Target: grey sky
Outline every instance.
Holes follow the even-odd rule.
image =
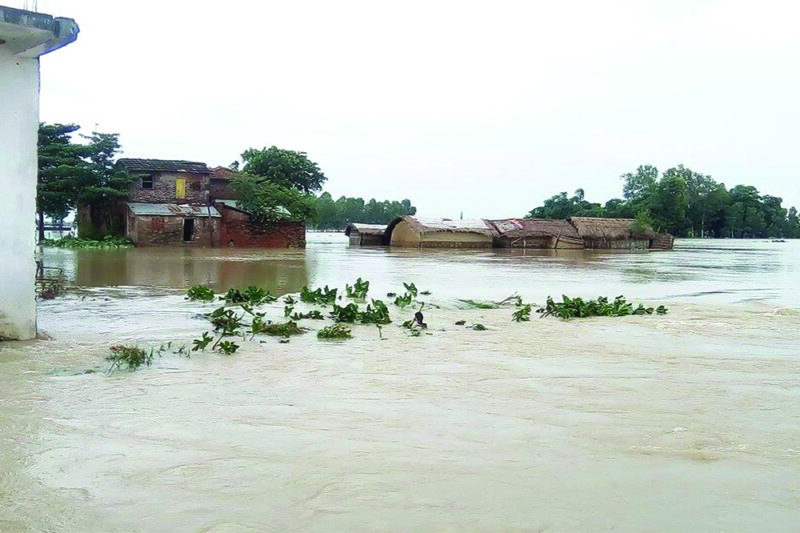
[[[410,200],[427,216],[521,216],[551,195],[584,187],[588,201],[603,201],[621,194],[620,174],[646,162],[663,169],[682,163],[731,186],[745,182],[800,208],[800,189],[794,181],[800,167],[800,105],[800,33],[796,28],[800,7],[792,2],[682,1],[644,2],[362,1],[254,1],[250,2],[39,0],[39,11],[76,18],[82,30],[77,43],[42,59],[41,119],[50,122],[77,122],[86,129],[120,133],[126,156],[201,160],[213,165],[231,163],[245,148],[275,145],[308,152],[330,179],[326,188],[331,194]]]

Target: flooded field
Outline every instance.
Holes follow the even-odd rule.
[[[46,266],[61,267],[74,287],[67,296],[40,305],[39,325],[53,340],[0,345],[0,531],[462,531],[467,530],[788,531],[800,524],[800,242],[678,240],[676,251],[648,253],[544,251],[531,252],[350,249],[341,235],[311,234],[305,251],[178,250],[45,251]],[[182,345],[210,328],[201,316],[214,306],[185,301],[185,288],[204,283],[218,290],[256,284],[280,294],[296,293],[303,285],[343,287],[360,276],[370,280],[375,298],[412,280],[440,308],[425,310],[430,335],[413,338],[397,325],[413,313],[391,308],[395,324],[383,327],[382,340],[373,326],[355,326],[353,341],[320,342],[312,332],[281,345],[274,339],[244,343],[236,355],[194,354],[190,359],[167,353],[149,369],[106,376],[108,346],[123,343]],[[541,305],[547,295],[617,296],[671,308],[669,315],[563,321],[552,318],[514,324],[510,309],[465,309],[457,298],[500,300],[514,293]],[[282,303],[265,306],[269,318],[282,318]],[[484,323],[488,331],[474,331],[454,323]]]

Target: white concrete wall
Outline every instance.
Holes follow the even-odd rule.
[[[39,60],[35,58],[24,58],[10,54],[0,48],[0,337],[11,339],[30,339],[36,337],[35,271],[34,253],[35,249],[35,205],[37,174],[37,154],[36,150],[39,115]]]

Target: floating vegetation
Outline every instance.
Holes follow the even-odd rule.
[[[406,293],[402,296],[398,296],[394,301],[394,304],[402,308],[406,307],[412,303],[414,297],[410,293]]]
[[[369,289],[370,282],[362,280],[363,279],[359,277],[356,281],[352,287],[348,283],[345,288],[346,294],[347,297],[353,299],[365,299]]]
[[[218,308],[208,315],[208,317],[213,326],[216,331],[221,331],[221,336],[231,336],[239,334],[239,330],[244,324],[244,314],[238,315],[231,309],[227,309],[223,307]]]
[[[293,305],[297,302],[296,301],[291,295],[287,295],[284,299],[283,302],[287,305]]]
[[[455,325],[460,326],[462,326],[466,324],[466,321],[464,320],[460,320],[455,322]]]
[[[432,291],[427,290],[419,292],[420,295],[429,295],[433,294],[430,292]]]
[[[324,318],[323,314],[317,310],[312,310],[306,313],[295,313],[291,315],[291,319],[295,321],[305,319],[323,320]]]
[[[472,329],[478,331],[484,331],[488,330],[488,328],[482,324],[478,323],[469,327]]]
[[[407,283],[403,282],[403,284],[408,294],[410,294],[415,298],[418,294],[418,290],[414,283]]]
[[[231,288],[223,295],[219,298],[230,304],[249,304],[255,306],[267,303],[272,303],[277,301],[277,297],[273,296],[267,291],[259,287],[253,286],[248,286],[243,292],[235,288]]]
[[[564,319],[604,316],[613,317],[633,315],[650,315],[654,313],[661,315],[666,314],[668,310],[662,305],[657,308],[647,307],[641,304],[634,308],[633,304],[626,301],[625,297],[620,295],[610,302],[607,297],[599,297],[595,300],[584,300],[580,297],[572,298],[562,295],[563,302],[556,302],[548,295],[545,307],[537,310],[541,318],[552,315]]]
[[[286,317],[290,317],[292,314],[294,310],[294,306],[290,305],[285,305],[284,308],[284,316]]]
[[[386,295],[389,298],[393,298],[397,296],[397,293],[393,292],[387,292]]]
[[[111,355],[107,356],[106,360],[111,362],[112,364],[108,371],[110,373],[123,367],[123,364],[130,371],[135,371],[143,365],[151,367],[155,352],[152,348],[148,351],[135,346],[116,345],[110,347]]]
[[[366,310],[358,314],[358,321],[364,324],[370,324],[383,325],[391,323],[391,320],[388,308],[383,301],[373,299],[371,303],[367,305]]]
[[[530,315],[533,307],[529,304],[525,304],[518,308],[519,309],[512,314],[512,320],[516,322],[530,321]]]
[[[200,339],[195,339],[192,341],[193,345],[191,351],[201,351],[205,350],[214,339],[215,338],[208,333],[210,332],[204,332]]]
[[[187,298],[192,301],[213,301],[215,298],[215,294],[213,290],[207,287],[201,285],[190,287],[190,289],[187,292]]]
[[[220,341],[217,346],[219,352],[225,355],[230,355],[234,353],[238,350],[239,346],[235,342],[229,341]]]
[[[458,301],[465,303],[467,306],[478,309],[498,309],[500,306],[494,303],[468,299],[459,299]]]
[[[322,289],[318,288],[312,291],[306,286],[303,287],[300,293],[300,300],[305,303],[327,306],[336,302],[338,289],[329,289],[327,285]]]
[[[339,323],[355,323],[359,317],[359,309],[357,304],[351,303],[345,306],[340,306],[334,303],[333,306],[333,310],[330,315],[334,322]]]
[[[108,236],[101,240],[86,239],[71,236],[67,236],[57,240],[45,239],[40,242],[41,246],[49,247],[68,248],[73,249],[82,248],[95,249],[118,248],[131,248],[135,245],[128,237]]]
[[[339,339],[347,339],[352,338],[352,331],[342,324],[338,323],[331,326],[328,326],[322,329],[317,332],[317,337],[321,339],[328,339],[332,340]]]
[[[294,335],[305,333],[307,330],[298,326],[296,322],[290,320],[285,323],[262,323],[257,327],[258,331],[254,331],[254,333],[259,333],[274,336],[288,337]]]

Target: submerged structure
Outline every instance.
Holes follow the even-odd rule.
[[[350,245],[369,246],[378,246],[386,244],[385,241],[386,225],[372,224],[350,223],[345,229],[345,234],[349,239]]]
[[[2,6],[0,6],[0,183],[3,192],[0,196],[0,210],[6,215],[0,225],[0,328],[0,339],[33,339],[36,335],[36,318],[35,287],[36,267],[34,256],[36,242],[32,226],[36,214],[37,158],[37,133],[39,125],[39,88],[40,82],[39,57],[56,50],[76,40],[80,29],[74,20]]]
[[[493,229],[486,221],[479,219],[454,220],[446,218],[427,218],[408,216],[395,218],[388,226],[385,235],[385,242],[391,246],[425,248],[491,248],[493,244]]]
[[[239,173],[224,167],[210,168],[203,162],[169,160],[120,158],[116,164],[133,177],[126,201],[118,202],[111,226],[84,206],[78,209],[79,234],[98,230],[118,232],[128,237],[138,246],[167,246],[280,248],[305,246],[305,222],[291,219],[287,210],[276,210],[274,221],[258,222],[238,204],[232,183]]]
[[[377,231],[381,226],[350,224],[345,232],[350,238],[350,245],[367,245],[363,236],[367,226],[370,232],[369,245],[385,245],[418,248],[479,248],[560,249],[672,249],[675,238],[668,234],[659,234],[651,230],[640,232],[635,231],[634,219],[618,219],[587,217],[574,217],[563,220],[539,219],[454,220],[446,218],[425,218],[409,216],[395,218],[386,228],[381,236]]]

